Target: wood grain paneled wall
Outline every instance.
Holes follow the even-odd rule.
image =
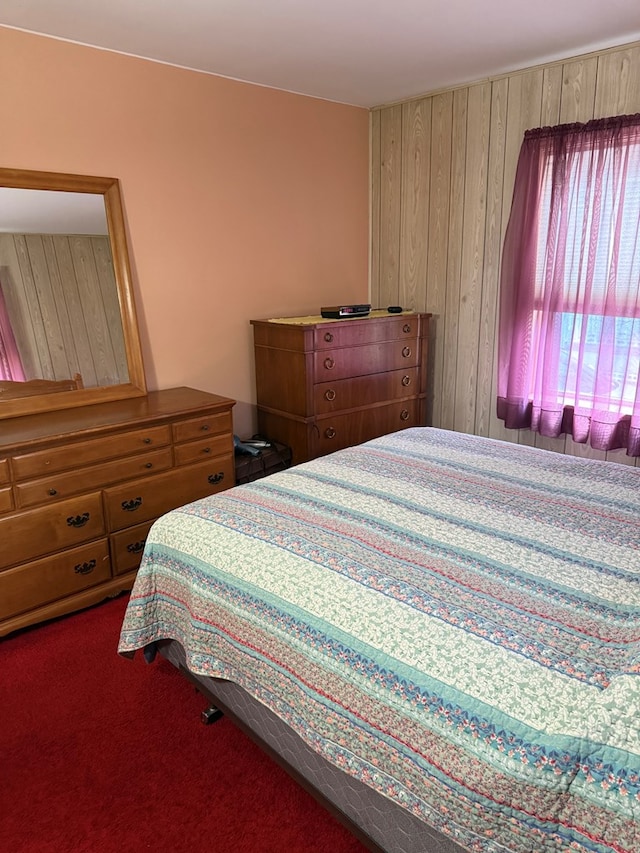
[[[0,282],[26,378],[61,380],[81,374],[85,388],[125,383],[128,379],[127,360],[109,237],[98,235],[25,234],[0,233]]]
[[[526,431],[507,431],[495,415],[498,299],[502,242],[508,219],[519,150],[525,129],[640,111],[640,43],[525,70],[371,111],[371,247],[371,300],[374,307],[396,304],[433,313],[429,421],[433,426],[533,445],[562,452],[634,464],[622,451],[604,454],[564,438],[548,439]]]

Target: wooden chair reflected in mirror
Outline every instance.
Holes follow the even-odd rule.
[[[5,399],[16,399],[45,394],[77,390],[84,388],[82,377],[78,372],[73,378],[62,380],[52,380],[36,379],[24,381],[0,380],[0,400]]]

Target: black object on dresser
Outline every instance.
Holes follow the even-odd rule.
[[[295,464],[404,428],[426,424],[427,352],[429,314],[410,312],[390,315],[387,311],[378,310],[363,318],[332,320],[318,316],[253,320],[259,432],[291,447]]]

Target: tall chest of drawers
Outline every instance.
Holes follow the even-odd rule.
[[[268,437],[291,446],[294,464],[407,427],[426,424],[428,326],[430,314],[407,312],[391,315],[384,311],[375,311],[365,318],[329,320],[317,316],[253,321],[259,431]]]
[[[184,387],[149,393],[144,397],[0,421],[0,635],[92,604],[132,586],[149,529],[156,518],[171,509],[234,485],[235,475],[231,399]]]

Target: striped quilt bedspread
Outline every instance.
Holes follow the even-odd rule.
[[[580,459],[447,431],[419,427],[377,439],[171,511],[153,525],[123,624],[119,649],[125,655],[169,637],[183,644],[191,671],[235,681],[284,720],[321,755],[473,851],[609,851],[639,853],[640,844],[640,471],[629,466]]]

